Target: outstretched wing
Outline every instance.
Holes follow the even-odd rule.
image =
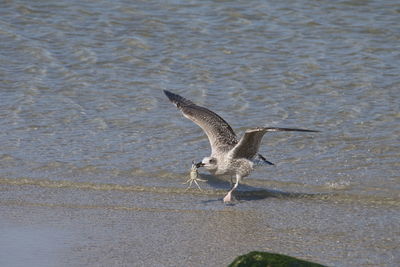
[[[230,156],[234,158],[243,158],[252,159],[257,153],[259,149],[261,141],[265,133],[269,132],[286,131],[310,132],[318,132],[320,131],[302,129],[292,128],[288,128],[266,127],[260,127],[258,128],[248,129],[238,143],[230,152]]]
[[[216,153],[228,151],[232,149],[238,142],[236,136],[234,132],[230,126],[225,120],[215,113],[211,111],[206,108],[199,106],[195,104],[191,101],[171,92],[164,90],[165,95],[169,98],[170,101],[176,105],[178,109],[182,111],[183,115],[187,118],[191,120],[201,127],[206,134],[209,140],[211,147],[213,156]]]

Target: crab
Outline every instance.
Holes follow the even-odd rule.
[[[198,171],[199,165],[199,163],[195,164],[194,160],[193,162],[192,160],[192,164],[190,172],[190,178],[185,182],[182,184],[189,184],[187,188],[186,189],[187,191],[190,187],[191,189],[192,184],[195,183],[201,192],[202,190],[198,182],[206,182],[207,180],[201,179],[200,180]]]

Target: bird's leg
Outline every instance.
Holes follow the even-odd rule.
[[[224,204],[225,203],[233,201],[232,200],[232,195],[233,191],[235,191],[238,186],[241,179],[241,176],[237,174],[236,175],[236,182],[234,186],[232,188],[223,199]]]

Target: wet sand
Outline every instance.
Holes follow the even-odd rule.
[[[0,184],[0,238],[0,266],[157,266],[226,266],[238,255],[257,250],[281,253],[332,266],[388,266],[400,260],[397,249],[399,244],[398,221],[389,218],[398,218],[398,206],[386,199],[360,200],[335,194],[284,194],[271,191],[269,196],[253,192],[242,193],[239,200],[232,205],[224,205],[221,200],[223,190],[174,190],[150,188],[141,191],[122,187],[106,189],[107,185],[88,186],[81,189],[63,184],[46,186],[43,180],[40,185],[34,184],[16,185],[4,178]]]

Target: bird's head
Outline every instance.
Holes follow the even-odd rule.
[[[196,164],[197,167],[204,167],[209,170],[216,170],[218,168],[217,163],[217,159],[213,157],[204,157],[202,161]]]

